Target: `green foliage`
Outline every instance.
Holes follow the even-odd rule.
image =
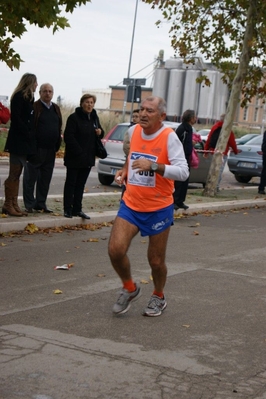
[[[266,83],[261,80],[266,77],[265,71],[266,67],[266,0],[223,0],[219,1],[209,0],[189,0],[185,1],[161,0],[141,0],[146,3],[151,4],[152,8],[158,7],[162,12],[162,20],[155,23],[160,26],[164,19],[171,22],[170,34],[172,46],[178,55],[185,59],[186,63],[194,63],[198,54],[202,54],[207,61],[215,65],[223,73],[223,80],[231,89],[243,48],[244,36],[248,24],[252,24],[253,34],[252,38],[248,43],[248,56],[250,60],[248,70],[243,77],[242,93],[243,97],[241,105],[245,106],[249,100],[257,94],[262,98],[266,96]],[[252,19],[248,21],[248,10],[251,5],[255,8],[256,12]],[[206,85],[211,85],[208,77],[204,72],[199,80],[204,81]]]
[[[26,27],[26,23],[33,24],[41,28],[47,27],[53,29],[53,33],[60,29],[64,29],[70,26],[67,19],[61,15],[61,13],[68,12],[72,13],[75,8],[91,1],[92,0],[29,0],[0,0],[0,61],[5,62],[12,71],[14,68],[19,69],[20,65],[23,61],[20,56],[12,47],[14,38],[21,38],[23,34],[27,31]]]

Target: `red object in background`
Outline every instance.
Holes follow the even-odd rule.
[[[0,102],[0,124],[5,124],[9,121],[10,117],[10,112],[8,108],[6,107]]]

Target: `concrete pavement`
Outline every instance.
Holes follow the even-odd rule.
[[[168,305],[163,315],[157,318],[145,318],[140,314],[152,291],[152,283],[146,257],[148,240],[139,236],[134,239],[129,252],[134,277],[142,286],[142,297],[132,305],[128,313],[119,317],[113,316],[111,310],[121,283],[109,263],[107,249],[110,226],[95,230],[64,231],[59,234],[1,237],[0,317],[0,399],[7,399],[189,399],[266,399],[266,332],[265,209],[257,207],[220,213],[191,213],[189,217],[176,219],[170,234],[167,255],[168,277],[165,292]],[[72,261],[76,264],[68,271],[55,271],[52,266]],[[59,295],[54,294],[55,288],[63,292]],[[97,237],[97,242],[89,241]]]

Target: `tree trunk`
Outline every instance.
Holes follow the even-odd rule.
[[[211,164],[205,188],[203,192],[203,196],[215,197],[217,191],[216,189],[219,176],[219,171],[222,164],[222,155],[226,148],[229,138],[236,112],[240,99],[243,81],[247,73],[249,63],[252,57],[251,53],[251,49],[255,23],[256,9],[255,1],[251,0],[247,15],[247,23],[243,43],[243,47],[239,63],[236,74],[234,78],[224,121],[222,128],[216,147]]]

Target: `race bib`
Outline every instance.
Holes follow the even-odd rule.
[[[133,171],[132,167],[132,163],[136,160],[141,159],[147,159],[152,162],[156,162],[157,161],[157,157],[149,154],[145,154],[136,152],[132,152],[130,156],[128,171],[128,183],[132,185],[142,186],[149,187],[155,187],[156,179],[156,173],[153,171],[144,171],[138,172],[134,169]]]

